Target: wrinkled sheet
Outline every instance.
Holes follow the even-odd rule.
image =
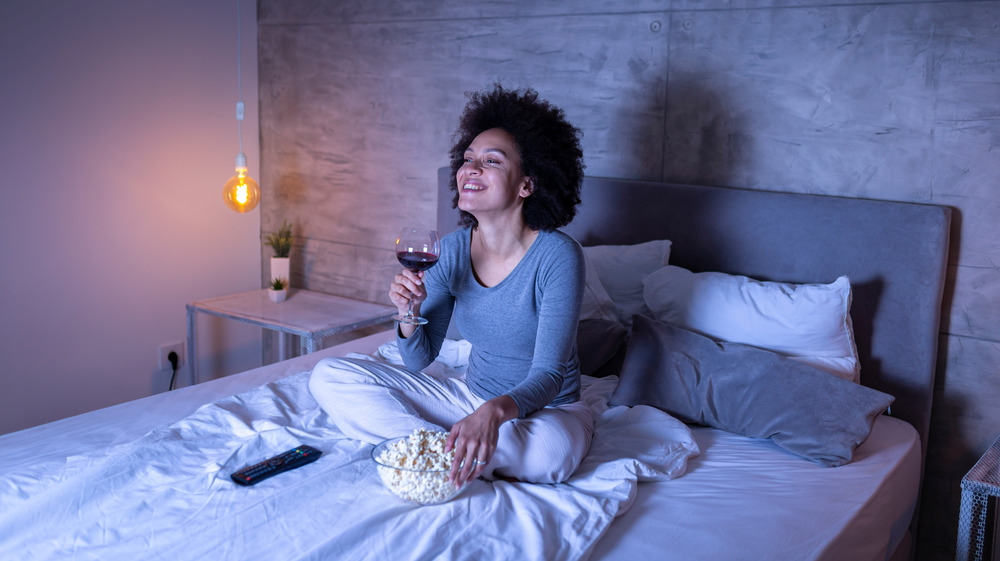
[[[173,561],[215,559],[469,559],[586,559],[613,520],[631,507],[640,481],[667,481],[681,476],[699,449],[688,427],[661,411],[647,407],[606,407],[617,378],[586,379],[583,396],[595,413],[596,432],[591,451],[575,475],[562,485],[474,481],[456,498],[446,504],[420,507],[401,501],[382,486],[370,460],[371,446],[344,438],[313,400],[307,388],[308,372],[302,372],[205,405],[179,422],[151,431],[138,440],[15,470],[0,478],[0,559],[133,559]],[[302,443],[312,445],[325,452],[318,461],[247,488],[230,481],[229,473]]]

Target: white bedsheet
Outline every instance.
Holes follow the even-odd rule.
[[[668,483],[641,483],[634,506],[615,522],[596,547],[593,559],[603,561],[635,561],[643,558],[670,561],[726,560],[731,561],[859,561],[888,559],[903,540],[915,506],[920,477],[920,443],[914,427],[900,420],[880,415],[868,440],[856,449],[853,463],[829,469],[792,456],[769,441],[750,439],[711,428],[697,428],[693,431],[702,453],[690,461],[686,475]]]
[[[31,465],[23,460],[0,478],[0,559],[133,559],[173,561],[215,559],[585,559],[616,516],[630,508],[640,480],[670,480],[682,475],[698,448],[687,426],[650,407],[606,407],[616,378],[593,381],[583,393],[597,415],[597,430],[591,452],[571,481],[557,486],[475,481],[455,499],[443,505],[419,507],[398,500],[380,484],[369,458],[371,446],[343,438],[315,403],[307,389],[307,371],[202,406],[191,415],[133,440]],[[250,487],[236,486],[229,478],[230,472],[301,443],[310,444],[325,452],[317,462]]]

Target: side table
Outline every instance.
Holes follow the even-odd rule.
[[[988,520],[997,516],[995,503],[1000,494],[1000,438],[998,438],[961,481],[961,504],[956,549],[956,559],[960,561],[974,560],[980,561],[992,558],[992,553],[986,550],[988,534],[992,529],[988,527]]]
[[[300,289],[291,289],[285,302],[275,303],[270,301],[266,289],[262,289],[198,301],[187,304],[187,326],[188,362],[190,369],[192,385],[199,383],[197,355],[197,314],[201,313],[254,325],[266,329],[298,336],[300,343],[300,355],[317,351],[324,337],[353,331],[391,321],[396,309],[391,306],[370,303],[343,297]]]

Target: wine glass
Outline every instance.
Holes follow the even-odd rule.
[[[428,269],[437,262],[440,252],[439,234],[434,230],[411,227],[406,227],[401,230],[396,240],[395,250],[397,259],[406,268],[416,273]],[[391,318],[398,322],[417,325],[427,324],[427,319],[413,315],[413,303],[410,299],[408,312],[404,315],[396,315]]]

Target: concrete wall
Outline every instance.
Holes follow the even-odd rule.
[[[236,1],[160,0],[147,2],[47,0],[43,2],[0,2],[0,256],[0,271],[6,286],[0,297],[0,434],[168,390],[171,372],[158,366],[159,345],[185,340],[185,302],[260,287],[259,213],[238,215],[224,206],[221,187],[233,173],[238,144],[235,104],[238,98]],[[202,322],[202,379],[259,366],[261,354],[260,330],[219,321]],[[244,100],[249,110],[244,125],[244,147],[254,175],[258,173],[255,0],[242,0]],[[179,371],[178,385],[188,384],[186,364]]]
[[[389,276],[397,267],[391,250],[394,234],[401,225],[433,225],[435,169],[443,164],[465,93],[498,81],[511,86],[531,86],[565,111],[582,130],[588,174],[943,204],[956,209],[933,423],[923,499],[919,559],[947,559],[953,556],[960,478],[1000,432],[1000,270],[1000,157],[1000,2],[830,2],[819,0],[638,0],[634,2],[530,0],[482,3],[452,0],[343,2],[260,0],[259,13],[262,184],[265,190],[260,226],[267,233],[286,217],[296,222],[298,264],[293,269],[293,285],[384,302]]]

